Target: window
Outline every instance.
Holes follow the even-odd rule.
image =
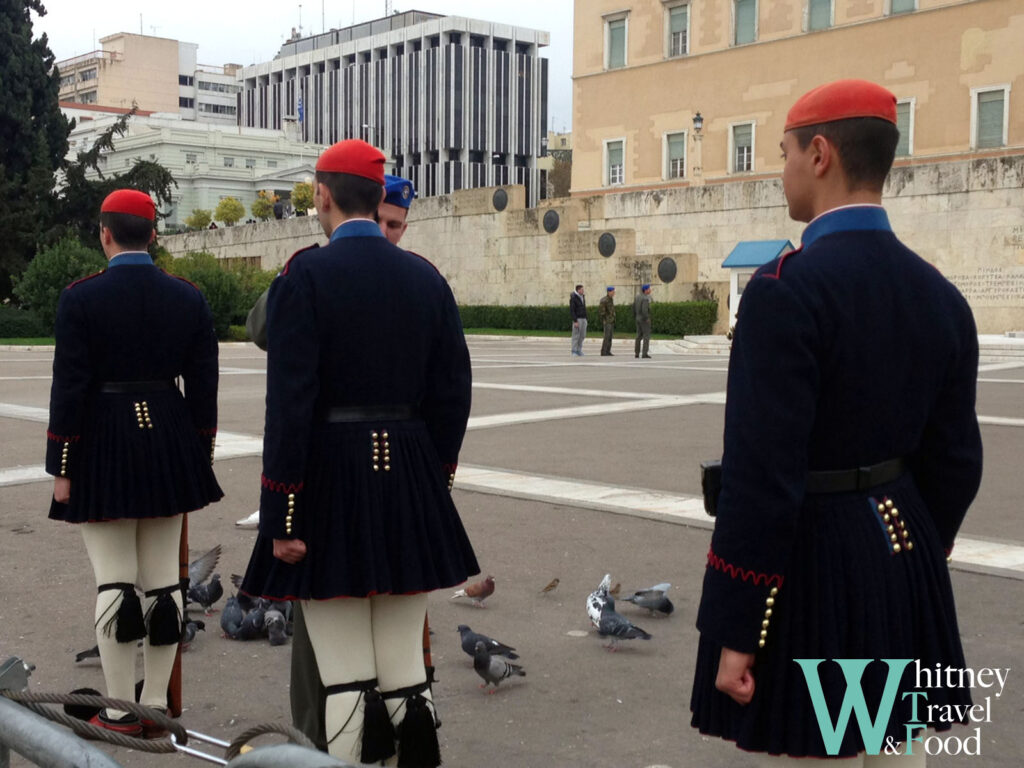
[[[893,15],[911,12],[916,10],[916,0],[891,0],[891,6],[890,13]]]
[[[669,57],[681,56],[688,53],[688,37],[689,6],[685,4],[670,7],[666,9],[667,18],[668,42],[667,48]]]
[[[216,114],[235,115],[237,112],[237,106],[205,103],[201,102],[199,105],[199,111],[205,113]]]
[[[809,0],[808,9],[808,20],[807,27],[809,31],[815,31],[829,28],[832,24],[832,0]]]
[[[194,82],[194,77],[192,76],[179,74],[178,81],[180,86],[193,86]]]
[[[92,104],[97,102],[97,91],[91,91],[90,92],[79,94],[77,98],[78,103],[87,104]]]
[[[605,141],[605,166],[606,168],[605,179],[606,186],[620,185],[624,183],[624,140]]]
[[[73,73],[69,75],[65,75],[60,78],[59,87],[61,90],[74,84],[76,79],[75,75]]]
[[[276,160],[267,160],[267,167],[270,168],[277,168],[278,166],[278,161]]]
[[[179,107],[182,108],[190,109],[194,108],[194,99],[189,97],[179,97]]]
[[[681,179],[685,177],[686,160],[685,156],[686,144],[686,133],[681,131],[676,133],[669,133],[665,135],[665,179]]]
[[[234,167],[234,157],[223,157],[223,166],[229,168]]]
[[[731,147],[732,165],[731,169],[733,173],[748,172],[753,171],[753,155],[754,123],[743,123],[732,126],[731,135]]]
[[[224,93],[233,94],[240,91],[240,87],[234,85],[223,83],[210,82],[199,80],[196,86],[201,90]]]
[[[757,0],[734,0],[734,21],[735,25],[734,44],[739,45],[756,41],[757,27]]]
[[[93,68],[79,73],[79,80],[82,82],[86,82],[97,79],[97,69]]]
[[[897,102],[897,126],[900,136],[896,147],[895,156],[900,157],[910,156],[912,152],[913,118],[913,100],[906,100]]]
[[[245,167],[251,169],[256,167],[256,158],[245,158]]]
[[[198,158],[196,153],[190,153],[186,152],[185,155],[185,164],[196,164]]]
[[[606,20],[606,59],[605,63],[606,69],[614,69],[626,66],[627,58],[626,54],[628,17],[623,16]]]
[[[974,102],[972,106],[973,149],[1000,147],[1006,145],[1007,119],[1008,112],[1006,104],[1009,92],[1009,86],[972,91]]]

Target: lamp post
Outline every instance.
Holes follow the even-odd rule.
[[[692,118],[694,133],[694,154],[693,177],[692,183],[695,185],[703,185],[704,181],[702,173],[702,130],[704,122],[704,118],[698,110]]]

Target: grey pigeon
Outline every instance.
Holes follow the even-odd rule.
[[[601,613],[605,605],[611,605],[613,609],[615,603],[614,599],[609,593],[609,589],[611,585],[611,579],[610,574],[606,574],[600,583],[597,589],[588,596],[586,602],[586,606],[588,617],[595,628],[599,628]]]
[[[668,583],[662,583],[647,589],[637,591],[623,599],[641,608],[645,608],[653,615],[660,613],[667,616],[674,612],[674,606],[666,594],[672,586]]]
[[[205,631],[205,623],[200,620],[189,620],[184,624],[182,633],[181,646],[182,651],[187,650],[194,639],[198,630]]]
[[[492,694],[502,680],[515,676],[526,676],[525,672],[521,666],[499,658],[492,657],[483,641],[477,641],[475,645],[473,666],[478,675],[485,681],[480,688],[487,688],[487,684],[492,684],[496,687],[487,692]]]
[[[223,587],[221,583],[219,574],[214,573],[209,582],[202,584],[190,585],[187,595],[188,601],[192,603],[197,603],[202,606],[206,615],[210,615],[210,610],[212,605],[223,596]]]
[[[610,643],[605,647],[612,651],[617,650],[618,641],[624,639],[640,639],[649,640],[653,637],[642,629],[634,625],[624,617],[617,613],[612,606],[606,605],[602,610],[598,629],[599,635],[610,638]]]
[[[477,642],[483,642],[491,655],[503,656],[509,659],[519,659],[519,655],[514,652],[515,648],[502,643],[482,634],[474,632],[466,625],[459,625],[457,629],[461,638],[461,646],[464,652],[475,659],[475,646]]]
[[[239,603],[237,596],[233,595],[227,599],[221,614],[220,621],[220,626],[226,637],[234,639],[238,632],[245,615]]]
[[[212,575],[219,560],[221,553],[221,545],[217,544],[206,553],[193,561],[189,565],[189,588],[205,583]]]
[[[249,611],[244,617],[232,639],[246,641],[255,639],[266,636],[265,621],[266,609],[261,607]]]
[[[268,634],[270,645],[275,646],[283,645],[287,642],[286,625],[286,621],[283,613],[275,609],[271,609],[266,611],[264,619],[264,623]]]

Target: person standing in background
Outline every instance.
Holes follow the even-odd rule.
[[[582,345],[586,337],[587,327],[587,319],[584,288],[583,284],[577,284],[574,291],[570,296],[570,301],[569,305],[572,324],[571,351],[572,356],[583,356]]]
[[[601,356],[613,356],[611,349],[614,334],[615,316],[615,307],[614,302],[615,286],[607,286],[606,291],[606,296],[602,298],[599,304],[599,316],[602,322],[603,328],[603,338],[601,350]]]
[[[636,335],[634,348],[635,358],[640,358],[642,353],[642,358],[650,358],[649,349],[651,334],[650,294],[651,290],[650,284],[643,284],[641,291],[635,298],[633,308],[636,325]]]

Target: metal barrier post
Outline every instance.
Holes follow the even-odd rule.
[[[0,768],[9,767],[9,750],[16,752],[42,768],[122,768],[122,766],[105,753],[71,733],[12,701],[0,696]]]

